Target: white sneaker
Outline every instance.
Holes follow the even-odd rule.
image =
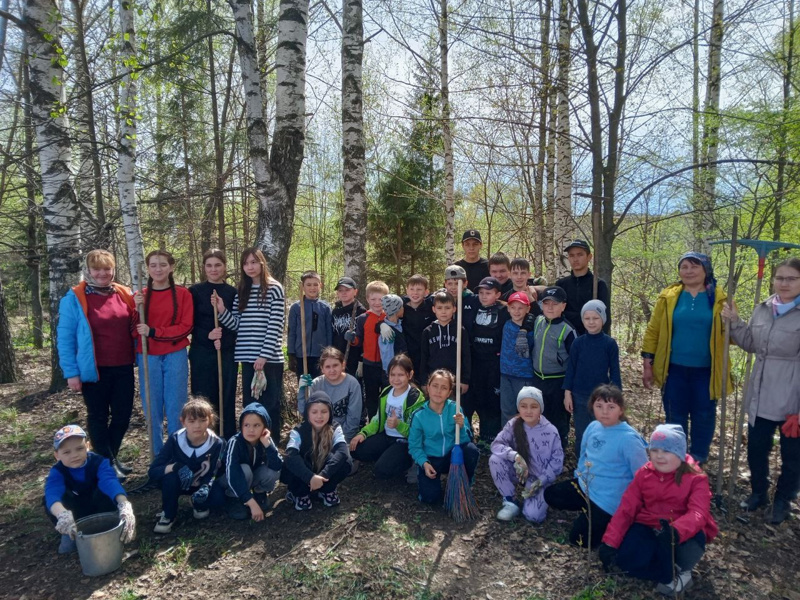
[[[656,591],[667,596],[676,596],[689,589],[692,585],[692,579],[691,570],[680,571],[670,584],[665,584],[659,583],[656,588]]]
[[[193,507],[193,515],[194,519],[201,520],[206,518],[209,517],[210,513],[210,509],[201,510],[195,509]]]
[[[503,500],[503,504],[499,512],[497,513],[496,518],[501,521],[511,521],[515,518],[520,514],[520,507],[515,503],[507,500]]]
[[[163,534],[170,533],[175,522],[175,520],[169,520],[162,514],[159,520],[154,527],[153,531],[156,533]]]

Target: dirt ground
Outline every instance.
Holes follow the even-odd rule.
[[[439,599],[453,598],[512,599],[659,598],[649,583],[604,574],[596,557],[564,543],[573,514],[552,510],[542,526],[520,520],[503,524],[494,518],[501,502],[488,474],[487,455],[482,455],[473,490],[482,513],[479,520],[457,526],[441,509],[422,506],[416,499],[416,489],[402,481],[383,483],[374,481],[368,464],[340,486],[341,506],[330,509],[316,503],[312,511],[298,514],[284,499],[285,488],[281,485],[272,495],[273,506],[263,523],[235,522],[218,513],[203,521],[194,522],[188,502],[182,504],[174,534],[158,536],[151,531],[161,504],[158,490],[131,496],[138,521],[138,539],[127,546],[122,568],[106,577],[90,578],[82,574],[77,555],[57,556],[58,537],[40,505],[44,479],[53,461],[51,441],[54,430],[71,421],[86,423],[81,396],[68,392],[48,396],[49,351],[21,350],[18,357],[23,375],[20,383],[0,387],[0,598],[50,599],[99,598],[123,600],[168,598]],[[729,513],[713,510],[722,532],[695,570],[694,586],[686,596],[699,599],[758,598],[800,600],[800,521],[797,513],[780,527],[766,524],[762,515],[752,515],[748,524],[738,520],[742,513],[732,506]],[[636,383],[636,361],[624,360],[631,423],[640,430],[650,430],[660,417],[659,399]],[[133,423],[124,444],[122,458],[137,470],[126,486],[129,490],[140,483],[148,465],[142,413],[137,402]],[[568,477],[576,461],[570,451],[563,477]],[[731,506],[747,493],[743,478]],[[294,387],[294,376],[286,375],[287,390]]]

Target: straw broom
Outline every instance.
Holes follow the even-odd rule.
[[[453,519],[458,523],[476,519],[481,515],[471,490],[469,481],[464,464],[463,451],[459,444],[460,440],[460,428],[456,424],[455,435],[455,444],[451,452],[451,459],[445,495],[444,507]],[[457,315],[457,351],[456,374],[456,413],[460,413],[461,405],[461,358],[462,336],[462,296],[463,280],[458,279]]]

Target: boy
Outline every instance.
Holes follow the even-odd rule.
[[[345,367],[345,371],[352,376],[356,376],[358,365],[361,360],[361,348],[351,346],[348,354],[347,351],[348,344],[344,334],[355,327],[355,318],[367,311],[365,307],[357,300],[358,290],[356,282],[351,277],[341,277],[337,283],[336,290],[337,300],[332,311],[332,345],[343,353],[347,353],[348,358]],[[355,308],[355,317],[352,315]]]
[[[330,306],[326,302],[319,299],[322,284],[319,274],[314,271],[306,271],[301,275],[301,279],[304,296],[303,304],[305,315],[306,345],[306,353],[308,368],[312,378],[321,375],[318,363],[322,349],[332,344],[332,314]],[[290,369],[295,371],[299,379],[303,374],[303,349],[301,329],[300,300],[290,307],[288,323],[287,349]]]
[[[471,329],[479,302],[478,298],[467,286],[468,281],[466,273],[463,267],[454,264],[449,266],[445,270],[445,276],[444,289],[456,300],[458,292],[458,280],[460,279],[464,282],[462,292],[462,326],[469,331]]]
[[[398,296],[391,293],[382,298],[381,302],[385,317],[384,321],[380,324],[380,338],[378,343],[382,368],[385,375],[384,381],[388,384],[388,366],[395,354],[407,353],[407,345],[402,322],[404,311],[403,300]]]
[[[566,294],[566,308],[563,315],[575,329],[577,335],[582,335],[586,332],[580,317],[581,310],[584,304],[593,298],[594,273],[588,268],[592,257],[590,246],[585,240],[575,239],[564,248],[571,267],[571,274],[558,280],[555,285],[562,288]],[[609,334],[611,322],[610,311],[610,298],[608,286],[604,280],[598,278],[597,299],[601,300],[607,308],[607,319],[602,331]]]
[[[54,455],[57,462],[50,470],[45,482],[43,502],[50,520],[61,537],[58,553],[64,554],[76,551],[76,520],[98,513],[119,511],[120,518],[124,523],[122,540],[125,544],[135,538],[135,519],[132,506],[108,459],[89,451],[84,430],[75,424],[62,427],[54,435]]]
[[[427,278],[416,273],[407,280],[406,294],[403,298],[403,329],[406,339],[408,355],[414,365],[415,373],[414,378],[419,384],[418,373],[421,356],[422,335],[425,328],[433,322],[434,318],[432,297],[429,293],[429,283]]]
[[[497,252],[490,257],[488,262],[489,266],[490,276],[495,278],[501,283],[501,293],[505,293],[509,291],[513,288],[513,284],[510,278],[510,261],[507,255],[502,252]]]
[[[500,300],[507,302],[513,293],[520,292],[526,295],[528,299],[530,307],[530,313],[534,318],[542,313],[537,301],[539,294],[544,291],[545,286],[539,286],[531,285],[532,281],[529,261],[523,258],[517,257],[510,261],[510,280],[512,283],[512,289],[504,293]]]
[[[569,352],[575,337],[575,333],[570,323],[565,320],[562,315],[566,307],[566,293],[559,287],[547,287],[542,295],[541,306],[543,314],[537,318],[534,324],[534,343],[532,353],[533,357],[534,385],[542,391],[545,407],[545,417],[558,429],[563,448],[567,448],[570,416],[564,406],[564,392],[562,387],[567,367]]]
[[[501,424],[505,425],[517,412],[516,403],[518,395],[522,388],[534,385],[532,360],[530,358],[530,348],[534,343],[533,326],[529,327],[524,343],[529,351],[520,353],[516,350],[517,338],[525,321],[530,318],[531,305],[528,295],[524,292],[513,292],[508,299],[507,308],[510,318],[503,326],[502,341],[500,356],[500,386]]]
[[[446,369],[456,375],[457,349],[457,332],[454,318],[457,308],[456,301],[450,293],[445,291],[439,291],[434,294],[433,311],[437,319],[424,330],[421,351],[420,380],[423,384],[422,388],[425,393],[428,376],[437,369]],[[471,368],[470,346],[467,332],[462,323],[461,341],[461,391],[462,395],[466,393],[469,387]]]
[[[464,232],[462,236],[462,247],[465,257],[454,264],[461,267],[465,270],[467,281],[466,285],[471,291],[475,291],[482,278],[490,276],[488,260],[480,256],[482,245],[481,235],[479,231],[472,229]]]
[[[480,438],[482,443],[490,443],[501,430],[500,383],[500,356],[503,328],[510,314],[499,301],[501,294],[501,283],[494,277],[485,277],[478,286],[478,295],[480,304],[477,308],[473,325],[470,334],[471,362],[481,367],[481,376],[473,379],[470,392],[464,400],[464,413],[470,423],[473,415],[477,411],[480,421]]]
[[[562,386],[565,391],[564,403],[566,411],[574,416],[576,454],[579,454],[582,437],[589,424],[594,418],[593,412],[588,409],[588,402],[593,390],[599,385],[611,383],[622,389],[618,345],[614,339],[602,331],[606,318],[606,306],[599,300],[589,300],[580,311],[586,334],[578,337],[570,349],[565,378]]]
[[[347,331],[343,337],[354,346],[360,346],[362,350],[362,361],[361,366],[365,392],[365,407],[368,415],[374,415],[378,409],[380,392],[384,384],[383,371],[379,347],[380,325],[385,317],[382,306],[382,297],[389,294],[388,284],[378,280],[369,283],[366,288],[368,311],[357,317],[355,331]]]

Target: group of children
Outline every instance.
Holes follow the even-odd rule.
[[[582,334],[564,315],[569,303],[563,287],[532,286],[528,261],[496,254],[487,263],[490,274],[476,279],[485,259],[473,261],[467,247],[480,246],[480,232],[469,230],[463,240],[468,269],[457,263],[445,269],[444,288],[430,295],[428,280],[417,274],[408,280],[405,298],[393,295],[383,281],[370,282],[366,289],[367,309],[358,303],[356,282],[344,276],[336,285],[338,300],[333,310],[321,298],[321,278],[312,271],[302,275],[303,298],[289,309],[288,356],[298,378],[298,408],[304,419],[290,433],[283,456],[275,444],[272,411],[247,393],[237,432],[226,442],[214,432],[215,411],[205,399],[191,397],[180,412],[181,428],[171,434],[150,467],[149,477],[160,484],[163,510],[153,531],[170,533],[177,517],[179,495],[190,495],[195,519],[207,518],[211,509],[225,507],[230,518],[263,521],[269,494],[280,480],[288,486],[287,498],[298,511],[311,509],[313,496],[329,507],[339,504],[337,485],[355,470],[354,461],[373,462],[375,478],[403,477],[417,484],[420,502],[442,504],[441,475],[448,472],[458,429],[467,477],[472,483],[480,454],[471,429],[473,414],[478,414],[481,445],[490,450],[489,470],[503,502],[496,518],[507,522],[520,514],[537,524],[545,519],[549,507],[580,512],[568,537],[573,544],[598,547],[603,566],[657,581],[663,593],[680,593],[691,581],[691,570],[717,529],[709,510],[710,494],[707,479],[686,454],[686,438],[679,426],[659,426],[651,437],[649,463],[644,439],[625,421],[617,344],[607,333],[607,303],[589,298],[578,309]],[[113,470],[99,457],[87,452],[84,432],[72,424],[57,432],[55,445],[57,462],[46,483],[45,502],[60,534],[74,536],[74,517],[115,500],[132,536],[133,513]],[[574,418],[578,464],[572,480],[554,483],[562,472],[571,414]],[[226,316],[224,300],[214,297],[222,323],[231,325],[240,313],[236,308]],[[573,255],[590,256],[587,243],[577,240],[566,249],[574,269]],[[572,272],[572,285],[585,295],[586,272]],[[78,458],[68,460],[64,453],[73,442],[84,449]],[[462,411],[453,400],[457,383],[461,384]],[[73,489],[78,489],[87,501],[75,503]],[[457,330],[456,311],[460,303],[462,328]],[[71,550],[64,537],[59,551]],[[454,377],[459,357],[461,380]]]

